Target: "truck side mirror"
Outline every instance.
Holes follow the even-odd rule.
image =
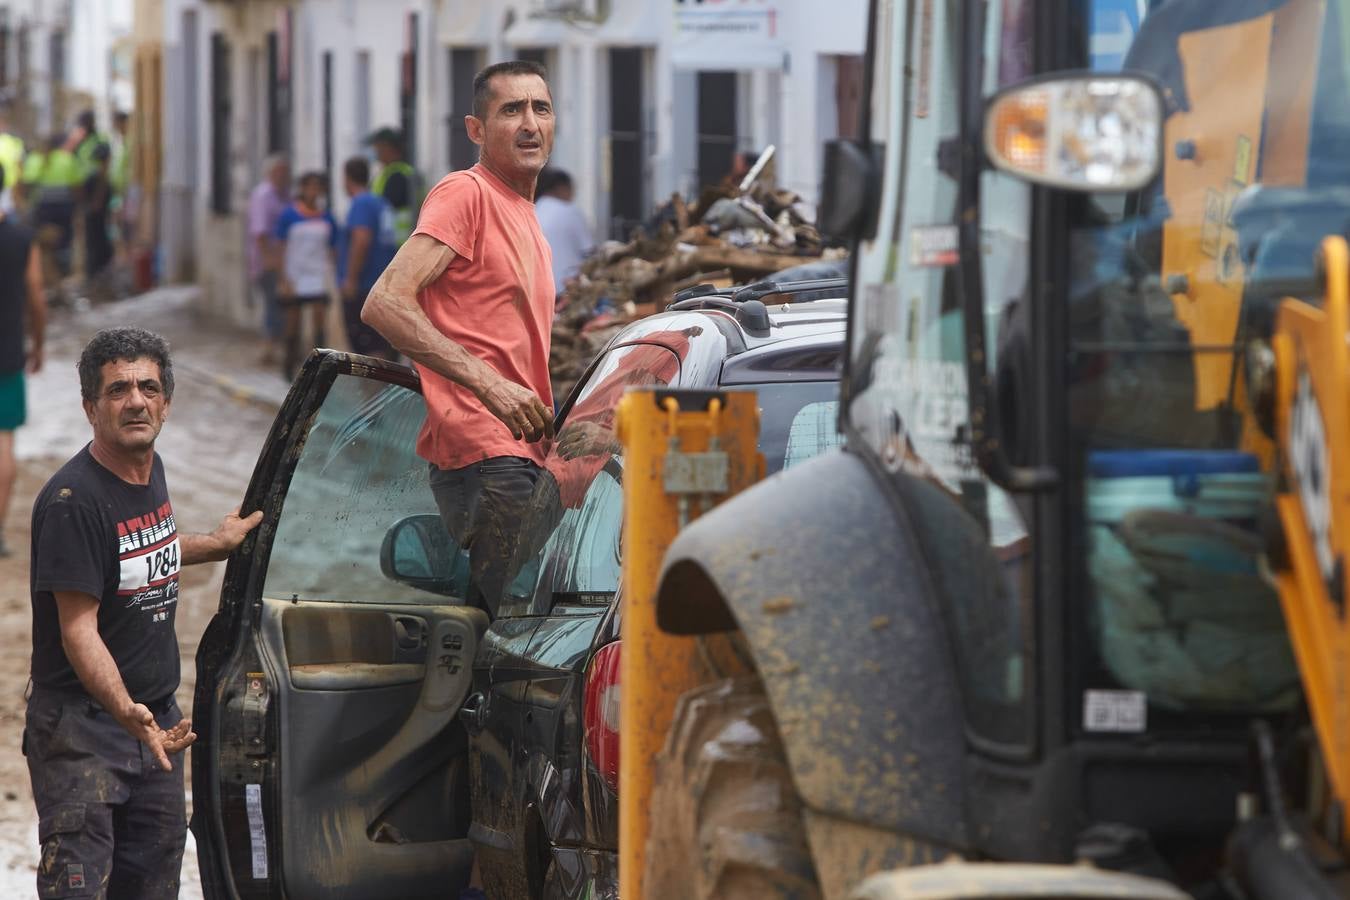
[[[995,95],[986,106],[983,144],[992,166],[1036,184],[1082,192],[1127,192],[1142,189],[1161,173],[1164,106],[1161,92],[1151,79],[1136,75],[1058,74],[1018,84]]]
[[[855,140],[837,139],[825,143],[821,198],[818,216],[818,228],[823,235],[843,240],[867,237],[873,228],[876,202],[879,192],[877,184],[877,166],[866,148]]]

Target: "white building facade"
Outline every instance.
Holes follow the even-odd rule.
[[[93,108],[100,131],[108,132],[114,110],[130,111],[133,100],[131,72],[131,37],[133,21],[133,0],[0,0],[0,91],[13,102],[14,124],[31,140],[40,140],[71,127],[75,114]]]
[[[327,170],[337,213],[345,213],[341,169],[348,156],[368,152],[362,141],[374,129],[389,125],[408,134],[411,159],[429,185],[451,170],[472,165],[477,152],[464,133],[463,117],[471,111],[473,74],[503,58],[529,58],[544,62],[550,73],[558,120],[553,164],[570,172],[576,185],[576,201],[601,237],[624,236],[676,190],[689,197],[727,172],[732,153],[776,145],[778,182],[814,201],[818,192],[822,143],[853,128],[866,22],[866,0],[426,0],[163,0],[165,143],[161,234],[166,277],[196,277],[212,310],[243,322],[259,315],[249,303],[243,245],[247,197],[269,152],[287,152],[295,171]]]

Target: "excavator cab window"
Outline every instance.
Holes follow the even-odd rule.
[[[1178,713],[1242,714],[1287,709],[1298,701],[1298,678],[1276,593],[1262,574],[1258,519],[1271,500],[1274,448],[1251,401],[1245,364],[1252,344],[1269,339],[1275,307],[1285,295],[1315,299],[1314,253],[1321,238],[1350,226],[1350,99],[1347,95],[1347,3],[1310,0],[1165,0],[1149,3],[1088,0],[1092,66],[1146,73],[1160,82],[1166,104],[1162,174],[1151,187],[1127,197],[1089,197],[1074,206],[1070,250],[1068,412],[1086,536],[1086,597],[1082,624],[1092,636],[1086,688],[1150,710],[1122,726],[1105,699],[1099,712],[1084,708],[1084,730],[1135,731],[1181,726]]]
[[[1024,509],[982,474],[973,455],[968,424],[963,312],[955,289],[957,248],[957,186],[948,151],[959,132],[959,67],[963,2],[943,0],[914,4],[912,16],[895,0],[878,0],[874,71],[890,73],[871,93],[871,141],[882,149],[884,177],[900,189],[885,191],[875,236],[861,244],[855,284],[848,418],[853,434],[892,474],[916,521],[944,523],[918,530],[953,636],[971,736],[1002,747],[1029,747],[1036,724],[1031,710],[1032,560],[1034,536]],[[1002,347],[1020,330],[1027,302],[1031,191],[1024,182],[992,170],[983,174],[982,230],[988,347]],[[997,0],[989,5],[985,44],[986,93],[1030,76],[1030,2]],[[890,65],[890,54],[904,56],[903,64]],[[1000,360],[989,358],[992,373]]]

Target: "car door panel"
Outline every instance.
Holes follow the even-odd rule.
[[[425,464],[413,450],[424,412],[416,375],[403,366],[321,350],[306,363],[274,424],[245,497],[243,511],[262,508],[265,518],[228,562],[220,609],[201,641],[194,713],[200,738],[193,752],[194,821],[206,897],[285,900],[444,897],[466,883],[470,872],[468,736],[458,711],[472,687],[475,654],[489,626],[485,613],[464,605],[458,581],[435,571],[442,560],[413,560],[422,577],[405,576],[407,547],[390,550],[397,530],[408,522],[438,523]],[[452,556],[460,552],[440,535],[431,557]]]
[[[465,606],[360,608],[264,599],[261,634],[264,656],[291,679],[291,689],[280,693],[279,718],[286,736],[281,749],[282,855],[286,885],[311,885],[316,892],[287,891],[293,897],[320,896],[323,886],[340,886],[342,897],[440,897],[445,889],[436,879],[447,856],[460,856],[469,865],[467,805],[457,810],[451,801],[455,776],[464,784],[466,774],[451,763],[464,757],[466,737],[456,718],[459,698],[467,694],[472,671],[462,654],[472,654],[487,623],[485,613]],[[300,659],[365,655],[373,649],[390,661],[325,659],[300,665],[326,667],[344,674],[348,688],[314,688],[297,684],[289,647],[311,654]],[[397,662],[392,623],[397,615],[426,621],[428,635],[439,637],[421,648],[424,664]],[[422,679],[392,684],[380,672],[422,669]],[[377,677],[361,680],[342,668],[350,665]],[[451,637],[461,649],[454,655],[439,652]],[[343,860],[339,872],[331,864],[335,854]]]
[[[578,844],[588,841],[581,801],[582,765],[576,755],[583,744],[582,722],[576,713],[581,710],[586,664],[607,606],[557,606],[535,632],[528,652],[533,670],[527,689],[524,742],[532,751],[526,776],[547,838],[554,844]]]
[[[472,745],[470,759],[474,822],[470,834],[481,855],[490,860],[495,854],[510,859],[522,843],[520,805],[511,771],[523,755],[524,700],[530,672],[521,663],[540,620],[536,618],[507,618],[497,620],[481,647],[475,672],[475,696],[480,699],[470,730]]]

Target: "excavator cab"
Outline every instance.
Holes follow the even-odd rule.
[[[1320,372],[1321,435],[1350,439],[1350,418],[1326,406],[1344,403],[1350,365],[1307,361],[1348,357],[1342,332],[1298,356],[1320,327],[1350,327],[1327,306],[1326,241],[1350,228],[1350,2],[1342,0],[872,0],[861,140],[827,147],[821,226],[854,242],[848,350],[840,407],[845,447],[741,493],[685,527],[668,550],[653,602],[661,629],[698,640],[730,632],[750,667],[691,690],[670,714],[668,739],[656,760],[623,758],[623,766],[656,765],[656,791],[643,890],[644,897],[847,896],[868,873],[950,859],[1089,864],[1156,882],[1152,896],[1239,897],[1340,896],[1330,883],[1303,881],[1343,844],[1350,729],[1328,732],[1350,706],[1344,576],[1335,547],[1350,546],[1350,528],[1330,513],[1340,481],[1319,481],[1347,449],[1291,454],[1291,434],[1315,445],[1319,432],[1289,381]],[[1306,607],[1309,564],[1341,617],[1302,618],[1290,641],[1292,612]],[[1278,807],[1273,841],[1233,835]],[[1284,870],[1262,855],[1297,845],[1311,849]],[[1321,673],[1316,701],[1308,702],[1310,670]],[[1307,816],[1284,814],[1289,796]]]

